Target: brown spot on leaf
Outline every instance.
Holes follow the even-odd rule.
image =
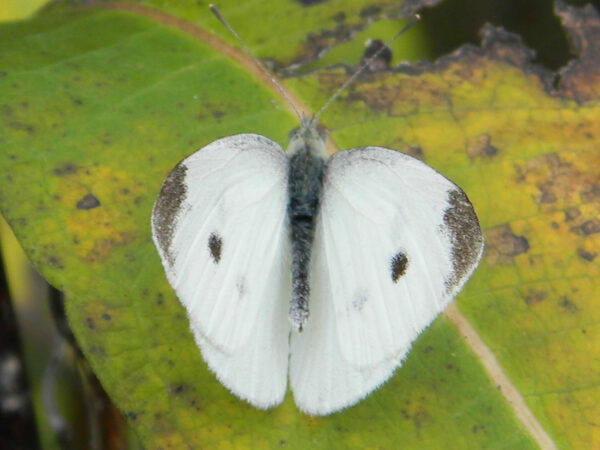
[[[534,185],[539,191],[532,196],[538,204],[543,205],[542,211],[547,211],[570,208],[566,213],[568,219],[574,219],[580,212],[572,205],[597,204],[600,200],[600,172],[592,169],[600,166],[600,152],[595,151],[583,152],[574,152],[566,150],[562,152],[532,157],[524,163],[515,163],[516,181],[527,185],[527,189]],[[573,140],[577,142],[580,138],[578,134],[569,134],[564,137],[565,141]],[[560,127],[560,123],[555,123],[553,127]],[[578,206],[583,211],[589,210],[584,207]],[[562,129],[560,129],[554,133],[562,133]]]
[[[390,116],[404,116],[414,114],[418,111],[421,105],[421,99],[416,99],[412,93],[415,91],[427,90],[426,95],[434,95],[431,91],[431,87],[424,81],[416,77],[411,78],[403,78],[401,82],[394,78],[390,84],[375,83],[371,84],[365,83],[363,88],[359,90],[350,88],[345,98],[348,102],[358,102],[363,103],[371,109],[375,111],[382,112]],[[349,76],[346,72],[340,73],[335,78],[333,71],[326,77],[320,77],[319,83],[327,85],[332,89],[344,82]],[[383,72],[382,77],[387,73]],[[397,145],[392,148],[398,148]]]
[[[318,32],[310,32],[307,34],[305,46],[300,50],[295,60],[306,63],[316,59],[326,49],[339,42],[343,42],[349,40],[352,35],[352,28],[343,21],[337,21],[335,27],[336,28],[322,30]],[[324,1],[322,0],[306,0],[309,1]]]
[[[48,264],[59,269],[63,269],[65,267],[64,266],[61,261],[57,256],[51,256],[48,260]]]
[[[487,255],[488,259],[492,265],[499,264],[510,264],[515,256],[525,253],[529,250],[529,245],[527,237],[515,235],[512,231],[509,225],[503,225],[489,231],[487,241]]]
[[[310,6],[325,2],[326,0],[295,0],[299,3],[304,6]]]
[[[474,425],[472,428],[472,432],[475,434],[479,432],[480,431],[485,431],[486,427],[485,425]]]
[[[88,347],[88,352],[95,355],[102,356],[106,356],[106,352],[103,346],[102,346],[98,344],[93,344]]]
[[[77,242],[77,255],[80,260],[88,262],[98,262],[107,258],[115,247],[129,244],[140,232],[140,222],[125,212],[132,208],[130,199],[116,195],[124,188],[131,190],[131,198],[146,193],[147,187],[138,185],[135,174],[121,171],[116,168],[94,164],[87,167],[76,167],[72,162],[58,164],[53,169],[54,174],[60,177],[56,181],[59,189],[54,193],[60,197],[60,203],[66,208],[72,209],[74,213],[65,216],[65,230],[72,242]],[[100,207],[98,199],[106,197],[110,207]],[[101,193],[103,197],[96,196]]]
[[[424,423],[428,422],[429,418],[429,417],[425,409],[424,405],[419,405],[419,410],[415,412],[412,416],[412,420],[414,425],[417,429],[419,429],[423,427]],[[425,401],[424,397],[422,400]]]
[[[54,169],[54,174],[58,176],[63,176],[72,174],[77,173],[78,169],[75,165],[68,163],[60,167]]]
[[[423,151],[421,147],[419,146],[404,145],[406,146],[400,148],[399,150],[416,158],[420,160],[423,160]]]
[[[565,211],[565,221],[571,221],[577,219],[581,214],[580,210],[576,207],[573,207],[566,210]]]
[[[587,188],[584,187],[584,190],[581,191],[580,195],[583,203],[596,203],[600,202],[600,178],[594,185]]]
[[[563,2],[556,2],[554,5],[555,11],[561,20],[566,31],[572,53],[580,56],[570,61],[567,66],[560,71],[561,81],[560,86],[562,94],[579,102],[597,98],[597,87],[600,82],[600,60],[598,56],[598,42],[600,42],[600,16],[593,6],[589,4],[582,8],[573,7]]]
[[[202,409],[202,408],[199,402],[195,399],[191,399],[190,401],[190,405],[197,411],[201,411]]]
[[[542,190],[541,195],[538,199],[539,203],[553,203],[557,201],[557,198],[554,192],[550,191]]]
[[[125,232],[117,232],[114,237],[97,239],[93,242],[93,246],[85,257],[86,261],[91,263],[100,262],[106,259],[112,251],[115,246],[125,245],[133,240],[135,236],[135,233]],[[109,224],[104,224],[108,227]]]
[[[161,248],[165,254],[169,263],[173,264],[170,248],[177,218],[180,212],[180,208],[186,197],[187,193],[187,189],[184,182],[187,168],[181,161],[171,172],[164,181],[159,195],[154,207],[152,219],[154,233],[158,241]]]
[[[377,5],[369,5],[362,8],[359,14],[362,18],[373,16],[379,14],[381,11],[381,7]]]
[[[516,167],[518,181],[537,186],[539,192],[535,200],[540,204],[547,204],[556,203],[557,201],[572,202],[575,197],[584,187],[593,185],[593,181],[582,174],[579,168],[570,162],[565,160],[558,154],[551,154],[533,158],[527,161],[525,167]]]
[[[506,61],[515,66],[522,67],[530,65],[531,60],[535,57],[535,51],[525,46],[520,36],[514,33],[509,32],[500,27],[486,23],[479,33],[482,39],[482,46],[488,58],[499,60]]]
[[[481,135],[468,139],[466,145],[466,151],[470,158],[474,159],[477,158],[490,159],[498,153],[498,149],[491,144],[491,136],[488,134],[481,134]]]
[[[95,208],[100,206],[101,205],[99,200],[92,194],[87,194],[87,195],[78,201],[76,205],[77,209],[83,210],[87,210]]]
[[[96,329],[96,325],[94,319],[91,317],[86,317],[85,321],[86,325],[89,329],[94,330]]]
[[[592,219],[585,222],[580,225],[572,227],[571,230],[574,233],[578,235],[586,236],[600,232],[600,220],[596,219]]]
[[[12,116],[14,111],[13,107],[11,105],[3,104],[4,105],[0,106],[0,113],[1,113],[6,116]]]
[[[597,257],[597,253],[595,252],[588,251],[583,248],[578,248],[577,252],[579,256],[580,257],[585,260],[591,262]]]
[[[26,132],[30,135],[33,135],[35,132],[35,128],[33,125],[25,123],[18,121],[13,121],[8,123],[9,127],[10,127],[16,130],[21,130]]]
[[[561,160],[558,154],[544,156],[543,160],[546,165],[546,169],[544,175],[545,179],[537,184],[540,194],[537,200],[540,203],[554,203],[568,191],[570,186],[574,185],[574,180],[580,179],[580,174],[572,165]]]
[[[566,297],[564,297],[560,300],[559,305],[566,311],[572,313],[578,312],[578,308],[576,304]]]
[[[534,305],[541,302],[547,298],[548,294],[546,291],[538,290],[532,290],[528,292],[528,293],[525,297],[525,302],[529,305]]]
[[[192,390],[192,387],[184,383],[176,383],[178,384],[174,384],[170,385],[170,392],[174,394],[181,394],[186,393]]]

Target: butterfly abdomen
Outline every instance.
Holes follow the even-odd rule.
[[[288,201],[287,212],[290,226],[292,287],[289,316],[292,323],[297,330],[301,331],[309,316],[310,274],[311,249],[313,244],[316,219],[319,209],[323,178],[326,162],[314,154],[307,148],[297,152],[290,157],[288,184]]]

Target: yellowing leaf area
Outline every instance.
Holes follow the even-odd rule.
[[[388,383],[357,406],[328,417],[310,418],[297,410],[289,393],[282,407],[260,412],[229,394],[206,367],[188,329],[186,314],[168,285],[150,236],[150,213],[164,177],[179,160],[218,137],[244,132],[262,133],[286,146],[286,135],[297,123],[267,81],[254,75],[255,68],[226,56],[237,53],[218,39],[189,31],[204,27],[226,36],[207,12],[183,1],[177,10],[157,1],[145,3],[164,11],[158,15],[143,8],[127,6],[128,11],[103,7],[52,7],[29,21],[0,25],[0,208],[35,267],[67,296],[67,312],[74,333],[101,382],[148,448],[307,448],[535,448],[542,445],[489,376],[487,360],[477,356],[451,320],[443,315],[419,338],[405,363]],[[435,62],[364,73],[324,115],[322,122],[339,148],[373,145],[392,147],[422,159],[462,187],[473,202],[485,232],[487,247],[482,264],[458,298],[458,308],[489,350],[553,445],[562,448],[600,448],[600,151],[600,19],[594,8],[572,8],[560,4],[555,8],[578,56],[557,74],[533,64],[531,52],[514,36],[491,26],[484,28],[482,47],[466,46]],[[248,43],[262,56],[276,47],[275,37],[261,46],[262,27],[278,27],[282,17],[302,17],[309,29],[330,26],[336,2],[309,7],[290,0],[263,17],[224,1],[222,12],[234,22],[251,21]],[[346,80],[351,68],[337,66],[282,80],[291,93],[314,111]],[[298,42],[286,48],[283,62],[310,55]],[[293,24],[289,33],[296,37],[307,31]],[[184,26],[178,15],[195,23]]]

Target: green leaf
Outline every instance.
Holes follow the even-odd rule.
[[[251,46],[252,51],[259,57],[269,60],[278,68],[305,67],[324,67],[324,64],[338,62],[343,58],[350,63],[358,64],[366,38],[374,36],[380,39],[390,39],[401,27],[399,20],[405,18],[418,7],[418,2],[400,2],[393,0],[383,0],[374,4],[370,0],[336,1],[292,0],[278,3],[275,7],[273,2],[263,1],[241,6],[234,0],[223,0],[214,3],[234,28]],[[141,5],[155,8],[194,23],[203,29],[207,30],[233,45],[239,46],[234,37],[216,20],[205,5],[199,6],[197,0],[182,0],[175,2],[164,0],[142,0]],[[424,50],[423,39],[416,38],[422,34],[421,27],[417,26],[392,45],[392,49],[404,59],[410,59]],[[121,4],[120,7],[139,11],[138,5]],[[331,50],[332,55],[323,55],[324,50]],[[427,1],[430,6],[440,0]],[[370,35],[366,35],[364,30],[370,31]]]
[[[0,7],[0,22],[2,22],[26,18],[31,16],[40,8],[50,0],[4,0]]]
[[[168,286],[150,235],[150,213],[163,179],[179,160],[218,137],[244,132],[262,133],[286,146],[286,135],[298,122],[250,65],[229,59],[221,43],[146,11],[128,12],[99,8],[54,7],[32,21],[0,26],[0,208],[37,270],[68,295],[67,310],[73,330],[101,382],[148,447],[289,447],[534,448],[535,442],[485,371],[486,360],[476,357],[453,323],[442,316],[419,338],[402,367],[387,384],[353,408],[321,419],[305,416],[296,409],[289,393],[282,407],[259,412],[230,394],[206,367],[190,333],[185,312]],[[362,76],[322,118],[340,148],[380,144],[416,155],[459,184],[472,199],[486,232],[488,248],[484,262],[458,300],[460,308],[481,335],[549,434],[563,447],[590,448],[600,439],[590,424],[598,413],[598,366],[597,322],[598,267],[592,263],[598,251],[598,154],[592,145],[599,138],[596,77],[575,71],[564,74],[564,90],[556,93],[543,83],[547,75],[530,64],[520,46],[504,44],[501,33],[489,30],[486,50],[469,47],[444,60],[409,71],[390,71]],[[222,7],[225,14],[259,55],[281,53],[280,66],[305,57],[297,19],[287,19],[295,45],[289,45],[281,19],[293,13],[307,16],[301,35],[332,25],[330,2],[306,8],[295,2],[282,3],[272,14],[259,15],[256,9]],[[314,111],[349,75],[340,67],[289,79],[284,83]],[[204,9],[189,2],[175,12],[225,34]],[[266,17],[264,26],[257,26],[258,17]],[[349,20],[359,22],[354,8]]]

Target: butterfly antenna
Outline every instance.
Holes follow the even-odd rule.
[[[397,39],[416,24],[420,18],[420,14],[414,14],[409,22],[386,43],[380,48],[368,59],[362,65],[329,99],[325,104],[312,119],[313,123],[316,123],[325,110],[329,107],[332,102],[336,100],[339,95],[372,63],[375,59]]]
[[[302,123],[303,121],[303,117],[288,94],[272,74],[254,54],[228,22],[224,18],[216,6],[210,3],[209,7],[212,12],[219,21],[228,29],[241,45],[247,54],[253,59],[256,64],[272,82],[289,104]]]

